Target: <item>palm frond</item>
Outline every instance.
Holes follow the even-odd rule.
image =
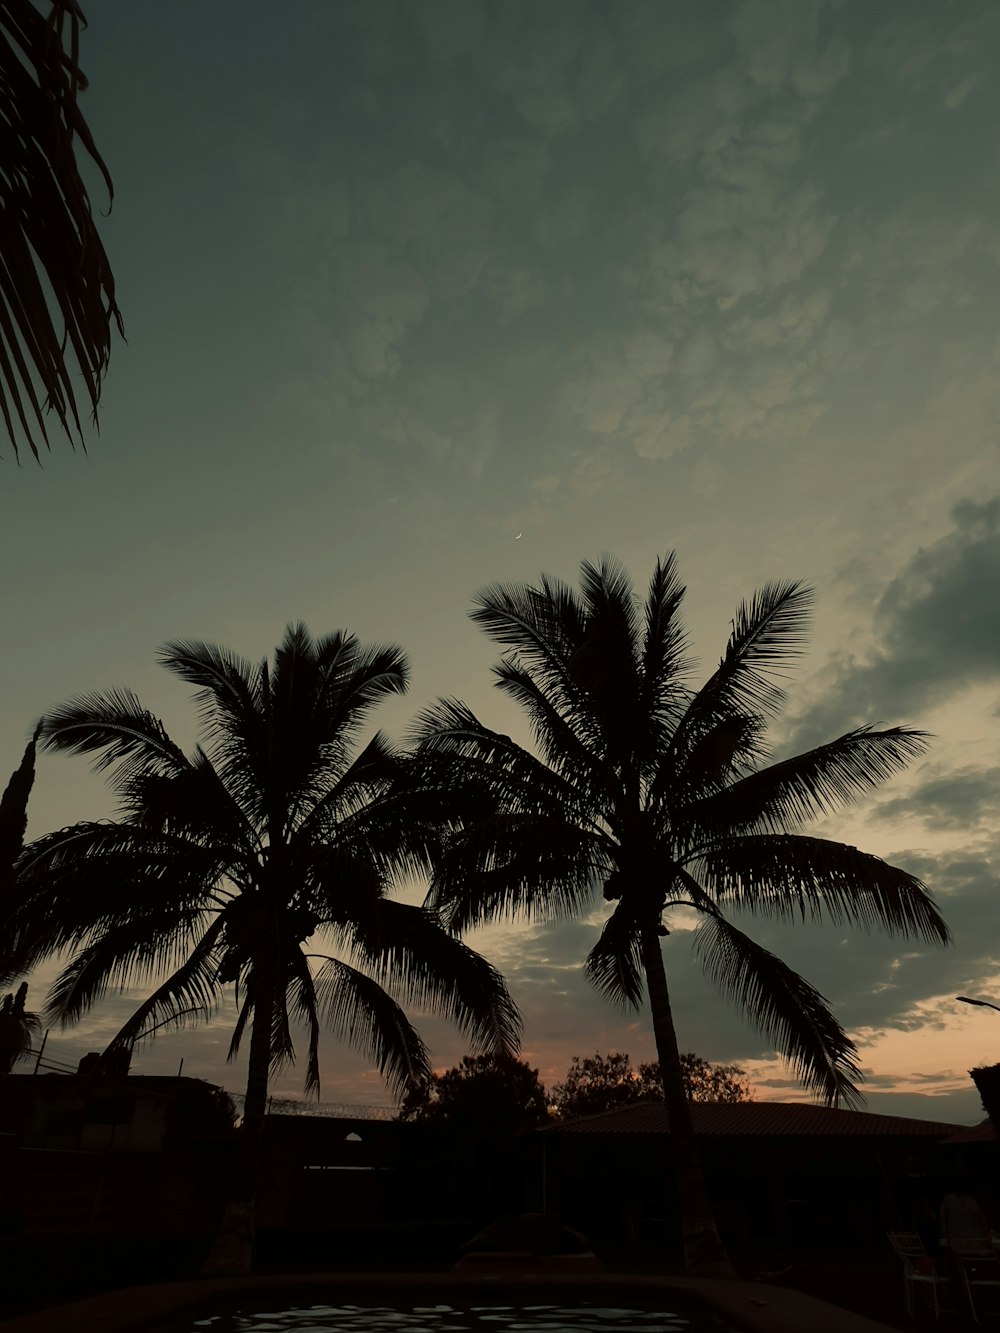
[[[235,873],[240,863],[257,858],[261,849],[261,841],[257,830],[234,799],[209,758],[199,747],[189,768],[170,775],[143,773],[133,777],[123,788],[121,811],[124,822],[155,832],[160,832],[215,851],[228,863],[230,872]]]
[[[376,911],[352,932],[353,955],[379,983],[408,1004],[449,1016],[480,1051],[501,1056],[513,1056],[518,1052],[522,1025],[520,1016],[500,973],[481,955],[466,946],[443,926],[440,917],[430,909],[387,899],[379,902]]]
[[[78,139],[102,176],[111,200],[112,180],[79,108],[78,95],[87,85],[79,64],[79,27],[86,22],[76,0],[56,0],[46,20],[29,0],[7,0],[0,8],[0,111],[4,167],[0,182],[0,409],[17,457],[19,432],[36,458],[40,455],[33,429],[48,446],[45,412],[52,409],[70,442],[84,439],[67,348],[76,362],[96,421],[102,381],[110,360],[112,319],[123,334],[112,271],[93,218],[88,193],[77,164],[73,140]],[[58,310],[58,319],[46,294],[46,286]],[[64,40],[69,23],[69,50]]]
[[[814,598],[813,590],[797,581],[779,581],[767,584],[738,607],[719,677],[720,693],[735,703],[739,711],[771,711],[775,697],[773,680],[782,678],[801,655],[805,644]]]
[[[675,552],[657,559],[651,579],[645,605],[645,624],[642,651],[643,709],[648,721],[674,719],[688,700],[689,691],[684,687],[682,678],[689,666],[687,636],[680,619],[680,610],[686,591],[678,574]]]
[[[290,1063],[294,1063],[295,1053],[290,1027],[286,993],[282,990],[272,1008],[269,1038],[270,1048],[269,1070],[272,1075]],[[251,966],[245,979],[245,991],[227,1053],[227,1060],[231,1062],[237,1058],[247,1028],[258,1021],[257,1004],[259,989]]]
[[[345,770],[358,732],[375,706],[387,696],[405,693],[408,680],[408,664],[402,649],[395,645],[362,645],[356,637],[339,631],[313,642],[304,625],[289,626],[284,640],[276,652],[269,693],[272,724],[272,780],[285,794],[286,803],[297,810],[318,799]]]
[[[522,584],[497,583],[484,589],[476,596],[471,617],[494,641],[511,650],[508,656],[517,665],[523,666],[588,747],[599,752],[602,743],[601,728],[586,689],[582,687],[573,670],[573,658],[587,643],[588,619],[585,610],[572,590],[559,581],[543,575],[537,588]]]
[[[211,906],[223,867],[215,853],[158,834],[115,823],[85,823],[47,835],[26,846],[16,866],[16,891],[0,900],[0,936],[4,941],[0,971],[29,970],[65,948],[78,946],[120,927],[128,933],[135,922],[159,920],[162,914],[171,914],[179,923]]]
[[[189,760],[168,735],[161,721],[143,707],[133,691],[122,689],[99,693],[87,693],[49,711],[41,723],[42,748],[49,751],[99,755],[93,766],[98,773],[113,768],[112,781],[120,789],[139,773],[176,774],[190,769]]]
[[[315,987],[318,1011],[336,1035],[365,1057],[374,1061],[393,1092],[400,1095],[415,1083],[427,1083],[432,1073],[426,1047],[400,1007],[376,981],[341,960],[325,958],[315,975]]]
[[[628,907],[619,902],[605,923],[599,939],[586,958],[585,973],[588,979],[607,999],[620,1008],[639,1009],[644,991],[640,934],[633,914]]]
[[[606,806],[595,806],[594,793],[575,771],[571,776],[550,766],[505,735],[486,728],[465,705],[453,700],[440,700],[419,714],[412,729],[412,740],[419,750],[411,765],[411,776],[418,773],[420,781],[439,791],[448,791],[457,811],[457,822],[464,823],[480,813],[527,810],[572,819],[596,827],[609,813]]]
[[[913,759],[925,753],[930,739],[926,733],[901,726],[878,732],[865,725],[829,743],[757,771],[684,809],[680,815],[710,837],[714,831],[775,831],[838,811],[866,796],[891,777],[904,770]]]
[[[467,705],[456,699],[442,698],[420,711],[409,728],[407,739],[410,744],[424,750],[441,751],[450,755],[474,754],[491,763],[500,759],[521,754],[521,748],[507,735],[493,731],[482,723]]]
[[[227,1053],[227,1061],[231,1062],[237,1058],[246,1031],[254,1012],[253,1000],[249,993],[245,992],[244,997],[240,1005]]]
[[[634,674],[636,663],[635,651],[639,640],[639,624],[634,586],[626,569],[612,556],[605,554],[596,565],[585,559],[581,564],[580,585],[588,633],[595,625],[599,625],[608,656],[619,659],[619,669],[624,666],[628,675]]]
[[[271,1055],[270,1072],[275,1074],[286,1065],[295,1063],[295,1050],[288,1010],[288,994],[287,985],[278,988],[271,1011],[270,1051]],[[248,984],[248,993],[252,993],[255,988],[253,972],[251,972]],[[259,1021],[259,1011],[255,1002],[254,1015],[255,1022]]]
[[[202,917],[180,917],[168,911],[157,916],[150,912],[101,934],[75,954],[53,983],[46,1000],[46,1021],[69,1027],[111,991],[123,992],[151,980],[169,966],[177,969],[137,1010],[115,1039],[141,1031],[147,1021],[178,1009],[214,1004],[214,967],[207,964],[220,932],[218,919],[206,927]]]
[[[320,639],[316,646],[316,658],[322,684],[316,695],[316,724],[322,737],[353,737],[373,707],[387,697],[405,694],[408,685],[409,667],[405,653],[397,644],[362,646],[354,636],[334,635]]]
[[[300,1022],[304,1024],[307,1034],[307,1058],[305,1082],[305,1091],[320,1096],[320,1076],[319,1047],[321,1024],[314,981],[306,959],[301,950],[296,949],[292,961],[293,976],[291,983],[291,995],[293,1012]]]
[[[595,755],[529,672],[508,659],[494,669],[495,679],[499,689],[521,707],[529,718],[535,739],[546,763],[560,774],[586,797],[607,799],[605,789],[609,776],[608,769],[599,754]]]
[[[577,914],[590,906],[601,883],[614,866],[614,848],[605,835],[575,825],[562,818],[526,812],[482,817],[452,837],[438,862],[425,903],[439,911],[450,929],[458,933],[495,920],[553,920]]]
[[[186,1027],[191,1021],[206,1022],[215,1011],[219,998],[217,978],[217,947],[222,927],[221,918],[215,918],[184,960],[136,1009],[109,1044],[108,1049],[131,1048],[149,1027],[171,1030]]]
[[[756,834],[727,839],[716,848],[700,853],[693,868],[718,904],[738,905],[754,914],[788,920],[801,919],[825,920],[943,945],[951,940],[948,928],[924,885],[913,875],[855,847],[827,839],[789,834]]]
[[[764,717],[775,712],[784,699],[784,692],[776,683],[801,654],[813,601],[812,590],[797,582],[768,583],[749,601],[739,605],[725,653],[718,668],[691,700],[676,729],[670,749],[676,766],[702,736],[714,727],[735,717]]]
[[[521,583],[495,583],[482,589],[473,600],[474,608],[469,617],[482,627],[493,641],[516,652],[545,669],[554,668],[558,678],[562,678],[567,658],[584,639],[586,631],[586,614],[574,591],[561,581],[542,574],[538,588]]]
[[[159,662],[195,688],[195,699],[207,753],[229,793],[253,824],[265,820],[265,797],[270,749],[268,719],[267,662],[253,663],[223,647],[204,642],[179,640],[161,646]]]
[[[855,1046],[828,1007],[822,995],[783,962],[718,915],[708,915],[695,934],[695,951],[707,974],[787,1059],[804,1085],[821,1095],[827,1105],[861,1107],[864,1100],[857,1086],[862,1077]]]
[[[287,832],[293,840],[306,843],[334,836],[342,819],[358,815],[387,794],[400,773],[404,755],[379,731],[369,741],[363,750],[351,760],[346,753],[336,764],[325,762],[321,753],[300,776],[290,810]]]

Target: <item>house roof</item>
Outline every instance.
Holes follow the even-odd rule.
[[[834,1109],[808,1103],[746,1102],[733,1104],[713,1103],[693,1103],[691,1108],[695,1133],[708,1136],[815,1136],[921,1137],[945,1139],[963,1127],[954,1124],[848,1110]],[[663,1103],[646,1101],[571,1120],[546,1128],[544,1134],[652,1134],[669,1132],[667,1109]]]
[[[943,1142],[950,1144],[956,1144],[976,1142],[996,1142],[998,1137],[991,1119],[987,1118],[976,1125],[963,1127]]]

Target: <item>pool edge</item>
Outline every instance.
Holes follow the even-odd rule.
[[[899,1333],[899,1328],[854,1313],[792,1289],[742,1281],[717,1281],[644,1275],[582,1273],[570,1280],[548,1271],[514,1273],[497,1268],[494,1272],[310,1273],[184,1281],[126,1288],[0,1321],[0,1333],[131,1333],[150,1323],[227,1296],[308,1289],[310,1294],[378,1293],[434,1290],[438,1295],[460,1291],[531,1290],[543,1289],[591,1293],[624,1290],[646,1293],[674,1291],[695,1297],[751,1333],[886,1333]]]

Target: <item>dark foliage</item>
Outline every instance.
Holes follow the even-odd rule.
[[[641,1101],[663,1101],[663,1086],[658,1062],[644,1062],[634,1069],[627,1053],[615,1052],[586,1058],[574,1056],[565,1081],[554,1086],[552,1093],[552,1106],[561,1120],[609,1110]],[[688,1101],[729,1103],[751,1100],[751,1091],[744,1071],[735,1065],[715,1065],[691,1052],[681,1052],[680,1059]]]
[[[22,981],[16,993],[8,993],[0,1004],[0,1074],[10,1073],[15,1063],[31,1051],[32,1045],[40,1032],[41,1026],[39,1016],[26,1010],[28,983]]]
[[[545,1124],[550,1119],[545,1091],[539,1081],[538,1071],[519,1059],[489,1055],[467,1056],[458,1065],[441,1074],[434,1074],[426,1087],[414,1089],[404,1101],[400,1118],[477,1136],[497,1138],[512,1138]]]
[[[47,447],[45,412],[54,411],[65,434],[83,444],[82,426],[74,386],[74,362],[89,399],[95,422],[102,384],[110,356],[113,321],[123,333],[111,269],[93,217],[90,200],[75,157],[77,141],[98,169],[112,199],[111,178],[79,108],[77,95],[88,86],[79,63],[79,31],[85,20],[76,0],[55,0],[45,18],[29,0],[2,0],[0,16],[0,236],[0,409],[16,456],[19,437],[38,458],[37,430]]]

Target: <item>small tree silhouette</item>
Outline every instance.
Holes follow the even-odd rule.
[[[28,982],[22,982],[16,993],[7,993],[0,1005],[0,1074],[9,1074],[17,1061],[30,1052],[34,1040],[41,1028],[41,1021],[37,1014],[25,1010]]]

